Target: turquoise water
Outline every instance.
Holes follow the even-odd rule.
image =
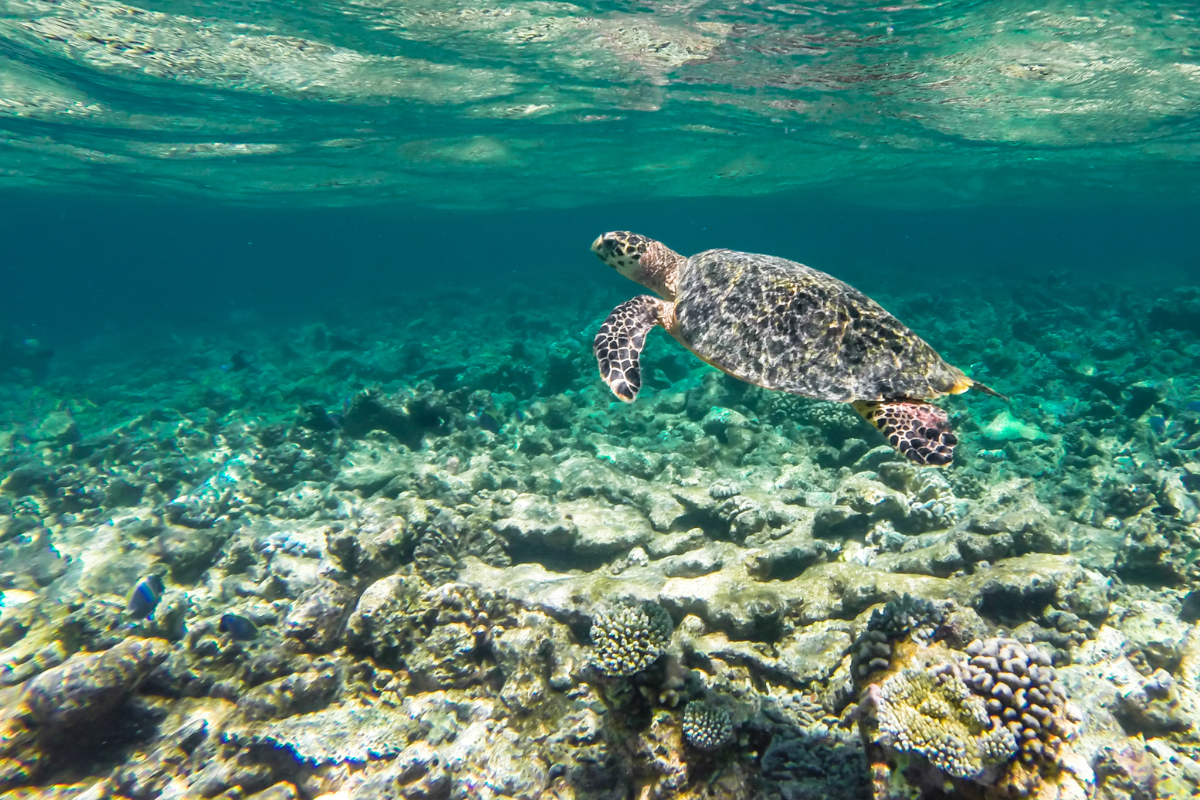
[[[148,2],[0,1],[0,798],[614,799],[1186,798],[1200,793],[1200,257],[1198,253],[1200,30],[1195,7],[1146,3],[742,3]],[[740,355],[648,332],[636,403],[620,403],[598,375],[592,341],[614,307],[646,292],[588,252],[598,234],[629,229],[688,257],[715,247],[792,259],[864,291],[967,377],[997,390],[933,398],[958,444],[948,468],[914,465],[848,405],[789,395],[737,380]],[[731,274],[719,308],[763,308],[755,289]],[[808,368],[840,376],[856,367],[831,357]]]

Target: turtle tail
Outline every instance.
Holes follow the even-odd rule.
[[[981,382],[972,380],[970,386],[972,388],[980,391],[985,394],[993,396],[1005,401],[1009,401],[1009,398]]]
[[[955,382],[945,393],[950,394],[960,394],[971,389],[976,389],[986,394],[1008,401],[1008,397],[1002,394],[983,383],[968,377],[960,371],[955,370],[959,377]]]

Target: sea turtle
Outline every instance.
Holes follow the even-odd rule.
[[[975,387],[989,394],[1000,395],[947,363],[929,345],[870,298],[828,274],[783,258],[721,249],[708,250],[687,258],[644,236],[618,230],[600,235],[591,246],[594,253],[617,271],[661,296],[642,295],[618,305],[604,322],[593,343],[602,378],[621,401],[633,402],[641,386],[639,357],[650,329],[659,325],[704,361],[750,384],[817,399],[847,403],[883,433],[890,445],[918,465],[945,466],[951,462],[958,438],[950,431],[946,412],[926,401]]]

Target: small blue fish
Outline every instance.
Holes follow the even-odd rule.
[[[153,613],[159,602],[164,591],[164,584],[159,576],[151,574],[140,579],[130,594],[127,603],[126,614],[136,620],[144,619]]]
[[[225,613],[219,620],[219,632],[228,633],[233,639],[242,640],[252,640],[258,635],[258,629],[250,620],[243,616],[231,613]]]
[[[1200,401],[1191,401],[1185,405],[1185,410],[1193,412],[1200,412]]]
[[[1151,416],[1148,420],[1149,426],[1156,436],[1161,437],[1166,433],[1167,427],[1167,421],[1161,416],[1155,416]]]

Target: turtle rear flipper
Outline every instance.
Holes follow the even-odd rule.
[[[896,400],[892,401],[860,401],[852,404],[855,410],[882,432],[892,446],[912,462],[921,466],[945,466],[951,463],[954,449],[958,442],[957,437],[949,430],[947,413],[937,406],[919,401]]]
[[[641,386],[639,358],[649,331],[667,317],[667,304],[660,299],[643,294],[617,306],[602,325],[594,340],[593,350],[598,362],[600,374],[616,396],[626,402],[632,402],[636,397]]]

